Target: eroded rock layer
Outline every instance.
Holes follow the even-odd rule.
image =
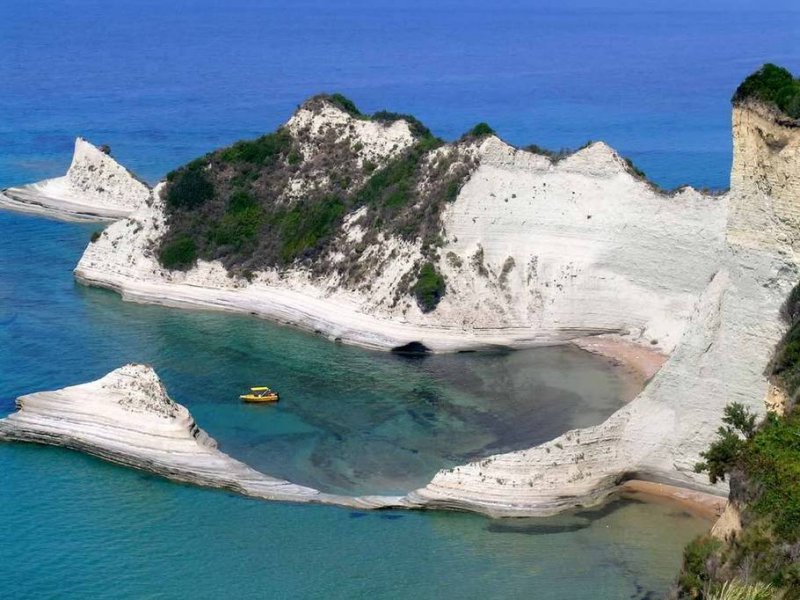
[[[4,189],[0,195],[0,207],[23,212],[42,215],[70,221],[112,221],[126,216],[150,199],[151,191],[148,186],[139,180],[106,153],[81,138],[77,137],[72,162],[66,175],[23,186]]]

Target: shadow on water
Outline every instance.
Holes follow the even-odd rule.
[[[486,531],[493,533],[535,535],[559,534],[569,532],[573,532],[588,528],[598,521],[603,519],[624,508],[638,504],[644,504],[642,500],[625,498],[614,498],[596,508],[567,512],[551,517],[523,518],[492,520],[485,527]]]

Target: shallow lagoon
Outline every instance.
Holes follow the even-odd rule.
[[[563,430],[599,422],[636,391],[628,376],[601,359],[572,348],[549,348],[520,352],[410,358],[334,344],[315,336],[247,317],[124,303],[111,293],[74,284],[70,271],[93,228],[0,212],[0,403],[5,414],[18,394],[88,381],[130,360],[151,363],[163,377],[172,395],[191,409],[200,424],[218,439],[223,449],[270,474],[344,493],[407,491],[425,483],[437,469],[493,452],[525,447]],[[678,565],[682,545],[708,525],[674,507],[622,501],[604,511],[537,520],[492,521],[476,515],[432,512],[354,512],[337,508],[266,503],[175,484],[60,449],[0,444],[2,534],[7,543],[0,545],[0,589],[10,596],[73,596],[158,597],[239,595],[245,597],[400,597],[436,595],[440,597],[527,597],[531,590],[540,598],[647,597],[647,592],[666,590]],[[241,387],[265,381],[279,388],[285,398],[276,406],[249,406],[236,400]]]
[[[369,112],[384,108],[416,114],[438,134],[450,139],[485,119],[512,143],[562,147],[602,138],[629,156],[661,185],[726,186],[730,162],[729,103],[734,85],[766,59],[796,66],[798,22],[792,2],[703,4],[664,2],[665,10],[643,10],[639,3],[554,3],[414,3],[413,8],[378,2],[340,6],[308,0],[280,8],[250,0],[113,3],[91,0],[24,2],[0,2],[0,115],[0,187],[64,173],[75,134],[110,145],[120,160],[150,180],[212,148],[273,129],[307,96],[320,91],[343,91]],[[558,430],[598,421],[632,392],[624,379],[601,362],[571,349],[505,355],[433,358],[420,362],[340,346],[252,319],[124,304],[112,294],[75,285],[70,273],[93,228],[0,214],[0,412],[11,411],[17,394],[89,381],[128,361],[152,362],[176,399],[187,405],[227,451],[268,472],[333,490],[404,490],[424,482],[438,467],[548,438]],[[707,525],[665,504],[620,503],[596,514],[498,522],[473,515],[449,513],[360,513],[329,507],[271,504],[173,484],[60,449],[0,444],[0,592],[7,597],[280,597],[643,598],[660,596],[675,576],[683,544]],[[286,398],[278,407],[244,407],[234,399],[240,387],[263,382],[279,387]]]

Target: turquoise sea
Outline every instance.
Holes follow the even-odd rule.
[[[76,134],[111,146],[115,157],[151,182],[190,158],[232,141],[274,129],[307,96],[322,91],[342,91],[367,112],[383,108],[415,114],[445,139],[455,138],[477,121],[487,121],[512,143],[562,147],[602,138],[632,158],[660,185],[726,186],[730,162],[729,98],[738,81],[767,59],[800,71],[800,15],[789,2],[579,2],[303,2],[215,1],[3,0],[0,11],[0,188],[64,173]],[[425,483],[437,469],[487,454],[528,446],[565,430],[600,422],[635,392],[625,372],[574,349],[440,356],[419,360],[360,350],[251,318],[126,304],[112,293],[77,286],[70,273],[95,226],[68,224],[0,212],[0,414],[9,413],[18,394],[88,381],[130,360],[153,364],[177,401],[187,405],[224,450],[268,473],[335,492],[403,492]],[[475,515],[432,512],[356,512],[337,508],[266,503],[175,484],[59,449],[0,444],[0,597],[7,598],[554,598],[660,598],[675,576],[682,546],[708,524],[668,505],[620,501],[598,510],[545,519],[492,521]],[[286,400],[273,407],[247,407],[235,401],[241,387],[264,381],[279,388]]]

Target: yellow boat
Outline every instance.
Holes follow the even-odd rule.
[[[249,394],[240,395],[240,399],[245,402],[254,403],[267,403],[276,402],[280,399],[278,393],[265,386],[260,387],[251,387]]]

